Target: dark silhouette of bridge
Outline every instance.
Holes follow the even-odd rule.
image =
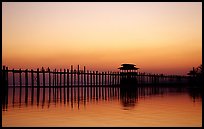
[[[50,70],[49,66],[46,70],[44,68],[35,70],[31,69],[32,70],[26,69],[25,70],[19,69],[18,70],[12,69],[8,69],[8,67],[4,66],[3,65],[2,73],[2,77],[1,82],[3,82],[4,87],[12,86],[13,87],[19,86],[22,87],[61,87],[84,86],[98,86],[96,87],[103,86],[126,86],[130,85],[134,86],[143,85],[150,85],[154,84],[159,85],[168,84],[183,84],[188,83],[188,77],[186,76],[173,75],[155,74],[141,73],[136,70],[140,69],[134,66],[137,66],[133,64],[122,64],[122,67],[119,68],[121,72],[110,72],[112,71],[104,72],[92,71],[86,70],[85,65],[81,71],[79,65],[78,65],[77,69],[74,69],[72,65],[71,64],[71,69],[57,70],[58,69]]]

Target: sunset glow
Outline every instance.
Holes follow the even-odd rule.
[[[76,68],[78,64],[82,66],[86,66],[88,70],[111,71],[117,71],[119,66],[123,63],[134,63],[140,68],[139,71],[144,72],[185,75],[193,67],[199,66],[202,62],[202,2],[194,2],[170,3],[166,2],[162,3],[123,2],[109,3],[104,2],[100,3],[89,2],[85,3],[81,2],[74,3],[70,2],[50,3],[34,3],[30,2],[26,3],[21,2],[17,3],[13,2],[3,2],[2,5],[2,54],[3,64],[11,68],[35,69],[39,67],[62,68],[70,68],[71,64]]]

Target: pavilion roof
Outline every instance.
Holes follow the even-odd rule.
[[[140,68],[134,67],[137,65],[131,64],[124,64],[120,65],[123,66],[118,68],[118,69],[123,70],[136,70]]]

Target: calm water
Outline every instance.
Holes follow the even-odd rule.
[[[8,95],[4,96],[2,108],[2,126],[74,126],[152,126],[202,126],[202,100],[201,93],[198,91],[186,88],[148,87],[142,87],[129,90],[120,88],[106,87],[76,87],[72,88],[39,88],[41,89],[33,88],[8,88]]]

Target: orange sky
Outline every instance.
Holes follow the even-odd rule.
[[[70,64],[75,67],[79,64],[82,66],[86,66],[88,70],[116,71],[120,64],[125,63],[134,63],[139,67],[141,72],[176,74],[185,75],[192,67],[196,67],[201,64],[202,60],[202,2],[182,2],[170,3],[166,2],[162,3],[123,2],[109,3],[104,2],[100,3],[94,3],[90,2],[82,3],[79,2],[75,3],[70,2],[64,3],[42,3],[34,3],[30,2],[26,3],[20,2],[17,3],[9,2],[10,3],[2,2],[2,52],[3,64],[11,68],[36,68],[40,67],[61,68],[70,68]]]

